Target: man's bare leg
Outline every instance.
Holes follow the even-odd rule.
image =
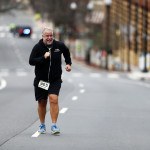
[[[45,122],[46,108],[47,104],[47,100],[42,100],[38,101],[38,111],[39,117],[41,124],[44,124]]]
[[[50,106],[50,112],[52,123],[56,123],[57,121],[58,116],[59,112],[58,98],[58,96],[54,94],[50,94],[49,96]]]

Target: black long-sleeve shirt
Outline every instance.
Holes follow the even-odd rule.
[[[34,46],[30,55],[29,62],[30,65],[35,66],[35,77],[34,84],[36,87],[40,79],[41,80],[48,81],[49,79],[49,82],[53,82],[57,80],[61,79],[62,71],[62,66],[61,68],[62,62],[61,58],[62,53],[65,59],[66,64],[72,65],[70,64],[72,64],[69,50],[64,43],[59,41],[53,40],[53,42],[52,47],[50,52],[51,54],[50,58],[45,59],[44,56],[45,52],[49,52],[49,50],[43,42],[42,38],[38,43]]]

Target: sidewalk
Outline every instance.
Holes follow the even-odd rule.
[[[150,82],[150,72],[145,73],[140,71],[141,70],[137,71],[130,71],[132,72],[128,73],[128,77],[134,80],[139,80],[146,81]]]
[[[150,72],[147,72],[145,73],[140,70],[141,69],[135,68],[133,69],[131,69],[133,70],[129,72],[125,71],[123,72],[119,71],[121,72],[117,71],[107,71],[110,72],[118,72],[123,74],[128,78],[134,80],[138,80],[148,82],[150,83]],[[86,64],[86,62],[82,60],[83,61],[76,59],[74,59],[75,62],[81,65],[85,65],[84,66],[98,70],[102,69],[96,66]]]

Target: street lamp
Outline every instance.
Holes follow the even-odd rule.
[[[70,5],[70,9],[72,10],[76,10],[77,8],[77,4],[74,2],[73,1]]]
[[[76,28],[76,12],[77,6],[76,2],[72,2],[70,3],[70,7],[71,13],[72,13],[70,17],[71,19],[71,26],[70,30],[71,28],[71,34],[70,32],[71,36],[75,36],[75,33],[74,35]]]
[[[87,10],[91,11],[92,9],[93,11],[94,5],[93,1],[90,1],[87,5]]]
[[[94,5],[93,1],[89,1],[86,7],[87,11],[86,21],[87,23],[91,23],[92,21],[92,10],[94,9]]]
[[[112,2],[112,0],[105,0],[105,4],[106,6],[110,6]]]
[[[106,27],[105,31],[106,29],[105,36],[105,46],[107,54],[106,55],[106,60],[105,69],[108,70],[108,53],[110,49],[110,9],[112,1],[113,0],[105,0],[104,3],[105,1],[106,9]]]
[[[130,27],[131,23],[131,0],[128,0],[128,18],[127,31],[127,35],[128,49],[128,54],[127,52],[128,59],[127,57],[128,61],[127,59],[128,62],[127,65],[128,63],[127,70],[129,73],[131,71],[130,64],[130,56],[131,42],[130,41],[131,31]]]

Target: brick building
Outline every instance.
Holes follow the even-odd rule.
[[[124,64],[128,65],[128,69],[130,70],[131,65],[138,66],[139,64],[139,59],[140,55],[143,55],[146,59],[146,55],[150,53],[150,0],[112,0],[111,11],[111,46],[113,47],[113,51],[115,56],[120,58],[120,61]],[[149,67],[150,65],[144,66],[148,69],[150,69]],[[147,60],[143,63],[147,63],[150,61],[148,60]]]

